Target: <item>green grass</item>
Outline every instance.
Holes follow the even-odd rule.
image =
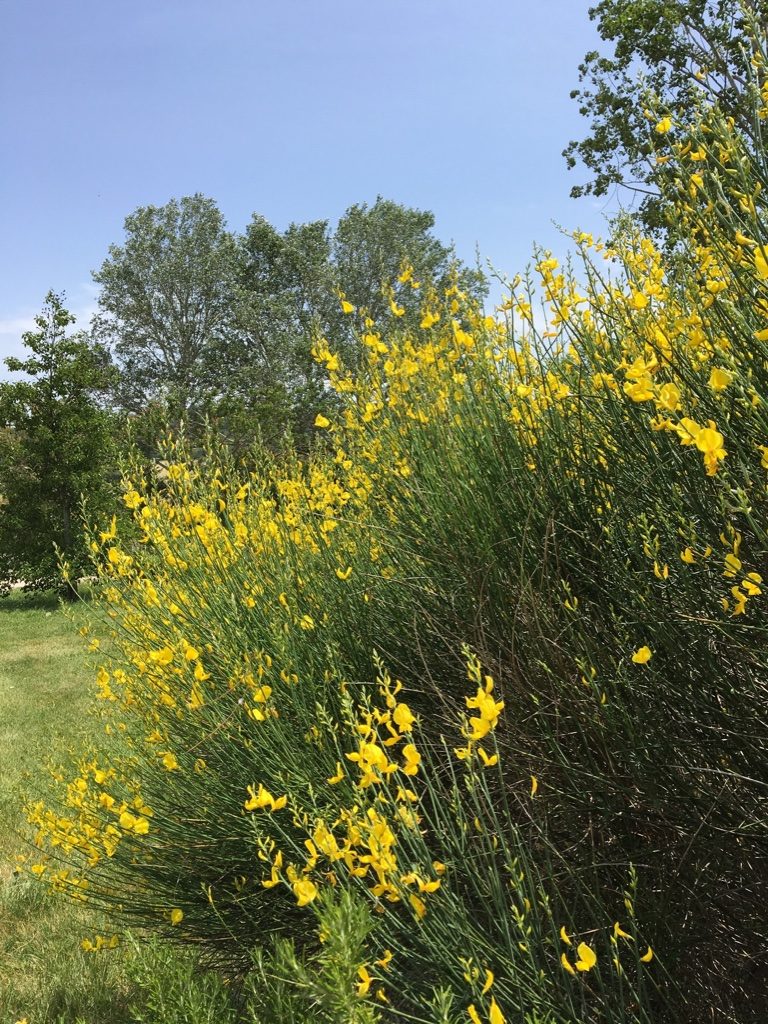
[[[61,1024],[81,1020],[91,1024],[118,1024],[129,1019],[126,1008],[129,991],[120,951],[86,955],[80,948],[81,937],[100,931],[98,917],[50,894],[45,887],[25,875],[14,873],[17,857],[30,851],[23,813],[23,800],[40,792],[45,783],[44,762],[62,760],[69,748],[77,744],[88,728],[92,670],[87,666],[76,626],[85,619],[84,606],[63,610],[53,596],[14,594],[0,600],[0,896],[0,1023],[13,1022],[26,1018],[30,1024]]]

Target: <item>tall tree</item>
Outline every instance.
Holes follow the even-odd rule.
[[[109,256],[93,277],[101,287],[99,298],[100,313],[95,321],[96,336],[111,346],[121,371],[119,402],[125,408],[138,414],[152,402],[165,402],[172,421],[197,417],[210,395],[221,391],[224,385],[214,353],[220,351],[232,334],[236,302],[238,265],[237,245],[214,201],[198,194],[158,206],[141,207],[125,219],[125,244],[110,246]]]
[[[240,241],[241,265],[236,337],[222,348],[221,359],[228,368],[228,388],[219,408],[238,409],[252,420],[269,443],[276,443],[287,427],[298,437],[308,435],[324,390],[322,372],[311,356],[312,337],[326,323],[331,304],[339,305],[332,293],[328,226],[326,221],[292,224],[282,234],[263,217],[255,214]]]
[[[33,589],[63,585],[56,549],[71,566],[71,581],[76,581],[89,564],[81,516],[81,498],[89,514],[99,517],[108,506],[113,489],[108,480],[113,452],[111,415],[101,401],[115,380],[106,351],[82,334],[67,336],[67,329],[76,319],[64,308],[61,296],[49,291],[43,310],[35,319],[37,330],[25,333],[22,341],[31,354],[25,359],[11,357],[4,360],[9,370],[26,375],[26,379],[0,384],[0,592],[19,582]]]
[[[726,115],[733,117],[742,136],[757,146],[757,135],[748,91],[755,82],[748,59],[747,35],[755,29],[765,38],[768,33],[768,0],[602,0],[588,11],[603,41],[612,47],[612,53],[589,52],[579,68],[581,87],[570,94],[580,103],[580,112],[591,122],[588,134],[581,140],[571,141],[563,153],[571,169],[580,162],[592,176],[588,182],[574,186],[570,193],[575,197],[588,194],[603,195],[616,185],[631,189],[640,201],[640,213],[647,226],[654,228],[664,225],[656,182],[661,171],[654,159],[643,94],[656,95],[665,112],[684,124],[693,118],[702,96],[717,102]]]
[[[442,288],[448,285],[451,274],[455,271],[463,288],[481,299],[487,288],[482,274],[459,263],[450,247],[441,242],[433,233],[435,218],[432,212],[404,206],[379,196],[373,205],[357,204],[350,206],[338,223],[332,242],[332,256],[334,284],[354,305],[365,309],[374,320],[382,322],[393,316],[386,288],[393,285],[406,262],[412,270],[411,281]],[[409,287],[399,292],[398,302],[405,305],[406,313],[421,306],[422,294],[419,289]]]
[[[113,349],[122,374],[117,401],[122,409],[146,417],[148,408],[154,417],[165,407],[171,427],[183,421],[193,437],[198,435],[204,418],[212,418],[233,444],[246,445],[258,432],[269,444],[276,444],[288,428],[300,442],[309,440],[317,411],[329,398],[322,371],[310,354],[317,335],[324,333],[352,366],[360,358],[351,320],[342,313],[338,295],[344,291],[349,301],[379,322],[393,316],[386,287],[394,282],[406,261],[412,268],[412,279],[443,288],[456,269],[452,251],[433,235],[434,215],[379,198],[373,203],[350,206],[332,234],[326,221],[292,224],[282,233],[256,214],[241,237],[230,234],[214,201],[196,194],[158,207],[140,208],[125,220],[126,243],[111,247],[109,256],[94,277],[101,289],[95,333]],[[481,295],[484,286],[481,274],[460,265],[457,272],[463,287]],[[399,296],[407,316],[414,316],[424,294],[407,285]]]

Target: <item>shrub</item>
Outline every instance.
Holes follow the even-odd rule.
[[[768,306],[762,167],[749,165],[730,126],[712,110],[693,128],[651,132],[679,163],[679,246],[666,257],[626,226],[609,249],[580,234],[584,284],[544,252],[536,263],[547,326],[539,328],[531,282],[515,282],[499,317],[483,316],[456,288],[424,296],[421,326],[383,334],[360,312],[366,371],[353,377],[322,339],[315,348],[343,405],[337,422],[316,421],[329,439],[310,461],[262,462],[250,473],[213,456],[193,464],[177,449],[161,494],[136,477],[124,486],[141,540],[123,546],[113,526],[94,538],[108,635],[97,677],[107,734],[62,785],[62,808],[41,803],[29,810],[45,855],[31,868],[58,887],[169,937],[199,945],[211,960],[247,971],[253,948],[276,936],[283,966],[294,956],[298,994],[328,946],[321,919],[336,899],[374,910],[371,929],[356,943],[358,1018],[349,1017],[340,980],[337,1019],[381,1019],[566,1022],[695,1021],[717,1011],[746,1022],[763,998],[767,866],[764,817],[768,635],[761,611],[766,561]]]

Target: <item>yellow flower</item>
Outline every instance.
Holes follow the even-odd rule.
[[[338,568],[334,571],[336,575],[339,580],[345,581],[349,579],[352,573],[352,567],[348,566],[345,570]]]
[[[358,997],[363,997],[367,995],[371,986],[372,978],[365,966],[361,966],[358,970],[359,981],[356,989]]]
[[[622,929],[618,921],[614,923],[613,931],[614,937],[619,937],[627,939],[632,939],[632,936],[624,931]]]
[[[279,884],[280,880],[280,876],[279,873],[283,864],[283,856],[281,851],[278,851],[271,868],[271,874],[269,879],[262,880],[262,886],[267,889],[272,888]]]
[[[596,953],[585,943],[581,942],[577,948],[578,959],[575,964],[577,971],[587,972],[593,968],[597,961]]]
[[[482,1024],[481,1019],[473,1003],[467,1009],[467,1013],[471,1024]]]
[[[252,784],[247,787],[250,798],[244,802],[244,806],[245,810],[250,811],[264,809],[274,812],[283,809],[287,803],[287,796],[282,796],[278,798],[274,798],[262,784],[259,785],[257,792]]]
[[[410,894],[409,901],[418,919],[420,920],[424,918],[426,914],[426,904],[415,894]]]
[[[178,908],[175,908],[170,911],[169,918],[172,925],[178,925],[183,919],[184,915],[182,910]]]
[[[202,662],[198,662],[195,667],[194,674],[195,679],[200,682],[204,681],[210,678],[210,674],[205,672]]]
[[[344,314],[349,314],[354,313],[355,309],[354,305],[345,299],[341,299],[341,309]]]
[[[768,263],[764,254],[764,250],[760,247],[756,247],[753,254],[754,256],[755,269],[758,277],[763,280],[768,280]]]
[[[649,963],[653,958],[654,954],[652,948],[648,946],[646,953],[640,957],[641,962],[645,963]]]
[[[668,133],[672,127],[672,120],[670,116],[665,116],[655,125],[655,132],[661,135]]]
[[[572,945],[572,942],[566,931],[565,926],[562,926],[559,933],[561,940],[567,945]]]
[[[172,662],[174,655],[172,650],[167,646],[159,650],[151,652],[149,656],[150,660],[161,666],[166,666]]]
[[[725,567],[723,573],[724,576],[731,578],[735,576],[742,567],[742,562],[734,553],[730,553],[725,556],[724,563]]]
[[[395,708],[392,714],[392,718],[395,724],[401,732],[410,732],[415,722],[415,717],[406,703],[398,703]]]
[[[116,538],[117,534],[117,526],[116,517],[114,514],[113,516],[108,530],[100,533],[100,539],[102,543]]]
[[[696,447],[705,455],[720,452],[724,441],[723,435],[718,431],[710,427],[700,429],[695,440]]]
[[[402,769],[403,773],[410,776],[414,776],[418,773],[421,760],[421,755],[413,744],[408,744],[403,749],[402,753],[405,763]]]
[[[327,782],[331,785],[337,784],[343,780],[345,776],[341,763],[337,761],[336,766],[336,773],[334,776],[327,778]]]
[[[731,382],[733,378],[729,372],[719,367],[713,367],[711,371],[708,383],[710,388],[716,392],[723,391]]]
[[[314,424],[315,427],[321,429],[327,429],[330,425],[330,421],[326,417],[321,414],[318,414],[315,419]]]
[[[749,596],[755,596],[760,595],[762,591],[759,585],[763,582],[762,576],[756,572],[751,572],[742,580],[742,585]]]
[[[139,493],[134,490],[128,490],[123,496],[123,500],[127,508],[134,510],[137,509],[143,500]]]
[[[641,292],[635,291],[632,295],[630,301],[631,307],[637,310],[643,310],[648,306],[649,300],[647,296]]]
[[[301,907],[306,905],[313,901],[318,895],[318,890],[315,884],[309,878],[297,878],[292,885],[292,890],[297,900],[297,906]]]
[[[386,949],[380,959],[376,961],[376,965],[380,967],[384,970],[388,970],[389,965],[393,958],[393,954],[390,949]]]
[[[631,660],[636,664],[642,665],[647,663],[652,656],[652,652],[649,647],[643,646],[633,653]]]
[[[487,969],[484,984],[481,993],[481,995],[485,996],[492,986],[494,982],[495,978],[493,972],[489,969]]]
[[[536,795],[538,788],[538,782],[537,778],[533,775],[530,776],[531,782],[531,786],[530,795],[532,798]]]
[[[490,756],[487,754],[483,747],[478,746],[477,751],[483,763],[483,766],[487,768],[495,766],[499,761],[498,754],[494,754]]]
[[[162,755],[162,761],[163,765],[167,771],[177,770],[179,767],[178,762],[175,756],[172,752],[168,751]]]
[[[492,999],[489,1011],[489,1024],[506,1024],[506,1019],[494,997]]]
[[[576,973],[567,956],[564,951],[561,955],[560,961],[562,966],[566,971],[572,975],[575,975]]]
[[[665,383],[659,390],[657,398],[657,405],[662,408],[670,412],[676,411],[679,406],[681,394],[675,383]]]
[[[135,816],[127,811],[123,811],[119,817],[119,824],[125,831],[132,832],[137,835],[143,835],[148,833],[149,829],[149,823],[147,818],[141,815]]]

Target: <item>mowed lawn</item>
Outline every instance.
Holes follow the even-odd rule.
[[[67,753],[94,724],[87,715],[92,703],[92,668],[85,662],[83,641],[77,630],[87,617],[86,604],[63,610],[54,596],[14,594],[0,600],[0,1024],[26,1019],[29,1024],[109,1024],[115,1024],[128,1019],[125,1009],[127,987],[121,967],[121,951],[86,955],[79,946],[82,938],[99,930],[99,918],[50,894],[42,884],[14,871],[17,856],[29,852],[29,834],[23,818],[24,799],[44,795],[46,782],[45,762],[65,762]]]

